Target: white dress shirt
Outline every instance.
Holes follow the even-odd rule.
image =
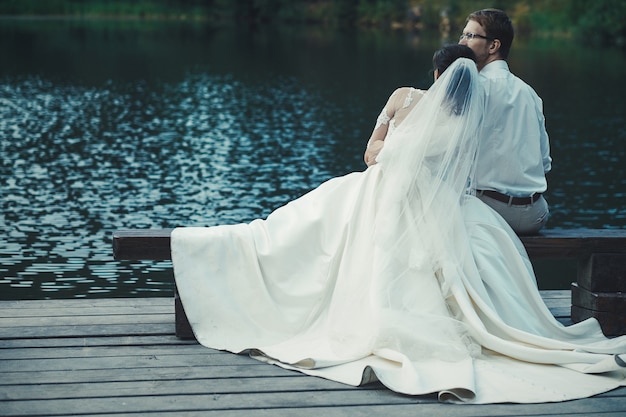
[[[480,190],[494,190],[514,197],[526,197],[536,193],[544,192],[547,188],[545,173],[551,169],[551,161],[548,135],[546,131],[541,99],[530,86],[510,72],[507,62],[503,60],[497,60],[485,66],[479,73],[486,92],[486,104],[476,169],[476,188]]]

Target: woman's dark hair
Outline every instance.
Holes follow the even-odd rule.
[[[462,113],[464,104],[469,93],[471,76],[466,67],[461,70],[455,72],[446,89],[446,96],[445,100],[449,107],[451,114],[458,115]],[[468,46],[459,44],[451,44],[443,47],[435,52],[433,56],[433,63],[434,69],[438,71],[439,77],[457,58],[468,58],[475,62],[476,60],[475,54]]]
[[[475,53],[467,45],[455,44],[449,44],[436,51],[433,56],[433,69],[438,71],[440,76],[457,58],[467,58],[476,61]]]

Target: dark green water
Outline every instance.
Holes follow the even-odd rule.
[[[362,152],[378,112],[393,89],[404,84],[424,88],[431,84],[430,63],[432,52],[447,41],[436,35],[362,32],[339,33],[323,29],[216,30],[193,24],[128,21],[4,21],[0,21],[0,228],[0,299],[150,296],[171,296],[173,285],[169,262],[116,262],[111,257],[111,233],[118,228],[153,228],[243,222],[268,215],[272,210],[334,176],[363,169]],[[551,228],[588,227],[622,228],[626,225],[625,176],[626,105],[623,98],[626,57],[620,50],[586,48],[565,40],[528,40],[515,43],[510,62],[511,69],[535,88],[544,101],[554,163],[547,196],[552,208]],[[547,273],[539,277],[541,288],[564,288],[572,279]]]

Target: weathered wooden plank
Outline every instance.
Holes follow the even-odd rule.
[[[94,306],[86,308],[82,307],[74,307],[70,305],[65,307],[33,309],[11,308],[3,308],[0,303],[0,321],[4,319],[11,319],[19,317],[36,317],[41,316],[52,317],[75,316],[82,316],[86,317],[90,316],[113,315],[125,315],[129,316],[136,315],[165,314],[172,314],[174,311],[171,304],[165,305],[124,306],[117,307],[107,306]]]
[[[78,358],[74,357],[66,358],[10,360],[2,361],[2,371],[7,372],[17,371],[26,372],[38,372],[50,370],[63,370],[72,371],[82,369],[101,369],[150,368],[163,366],[167,367],[210,366],[236,365],[259,366],[266,366],[268,365],[244,355],[225,354],[219,355],[208,354],[208,349],[195,354],[175,355],[156,355],[152,354],[125,356]]]
[[[91,301],[91,307],[83,310],[87,316],[74,315],[65,317],[44,317],[53,314],[49,309],[29,309],[27,317],[5,318],[0,318],[0,326],[3,330],[0,337],[0,346],[4,346],[5,340],[18,339],[68,337],[80,338],[105,335],[109,336],[148,335],[155,334],[159,335],[174,334],[175,330],[174,319],[172,315],[174,300],[170,299],[168,303],[163,308],[169,310],[169,314],[149,314],[144,317],[141,313],[142,309],[151,306],[143,299],[103,299]],[[557,317],[569,317],[568,291],[541,292],[553,314]],[[136,314],[130,315],[123,315],[117,314],[120,300],[132,303],[128,308],[132,308]],[[81,311],[84,300],[62,300],[65,307],[57,307],[65,309],[73,309],[75,304],[79,304]],[[101,314],[93,316],[88,316],[92,310]],[[153,300],[160,305],[164,299],[159,298]],[[6,304],[11,302],[0,302],[0,308],[5,308]],[[111,316],[104,316],[108,310]]]
[[[0,331],[0,388],[0,415],[64,415],[80,413],[95,415],[145,415],[242,417],[247,415],[298,416],[320,415],[336,417],[383,414],[388,417],[418,414],[433,416],[539,416],[600,415],[613,417],[626,414],[626,387],[588,399],[551,404],[496,404],[481,406],[460,406],[435,403],[434,396],[409,397],[396,394],[377,384],[356,389],[262,363],[245,356],[216,351],[175,339],[171,323],[167,335],[130,336],[114,333],[86,337],[76,336],[66,338],[56,332],[82,326],[49,326],[48,333],[36,338],[28,337],[7,340],[4,331]],[[568,291],[541,292],[553,314],[561,312],[570,304]],[[125,326],[105,326],[114,331],[137,330],[145,325],[137,324]],[[74,300],[64,300],[58,307],[68,309]],[[93,300],[93,308],[100,308],[99,300]],[[169,311],[173,311],[173,300],[169,298]],[[42,309],[42,315],[50,311]]]
[[[17,300],[0,301],[0,317],[34,316],[79,315],[122,314],[167,313],[173,312],[175,300],[171,297],[156,297],[152,298],[122,298],[84,299],[30,300]],[[570,295],[569,290],[541,290],[541,295],[546,303],[563,301],[569,303]]]
[[[173,306],[174,302],[172,297],[146,297],[144,298],[93,298],[89,299],[83,298],[61,299],[35,300],[6,300],[0,301],[0,307],[4,309],[32,309],[37,310],[71,306],[74,308],[108,307],[115,308],[119,307],[128,308],[140,308],[144,306]]]
[[[561,298],[553,299],[547,298],[547,299],[542,297],[545,304],[549,309],[559,309],[568,308],[571,304],[571,300],[569,294],[569,292],[565,290],[562,291],[568,294],[568,298]]]
[[[257,378],[295,376],[309,378],[305,375],[294,371],[289,371],[277,366],[271,366],[258,362],[253,366],[249,363],[240,363],[232,365],[222,364],[218,366],[210,365],[182,366],[166,366],[160,363],[151,368],[76,369],[69,371],[65,370],[17,371],[2,372],[2,378],[0,378],[0,387],[10,385],[48,384],[71,383],[141,381],[182,380],[187,379],[191,380],[200,379]]]
[[[107,346],[151,346],[155,347],[164,346],[177,346],[181,345],[198,344],[194,341],[187,341],[178,339],[173,335],[161,335],[153,336],[149,335],[117,336],[113,335],[105,337],[73,337],[69,338],[61,337],[34,338],[4,339],[0,338],[0,349],[9,349],[40,348],[90,347]]]
[[[138,396],[200,395],[210,393],[214,395],[242,393],[271,393],[282,392],[291,394],[295,392],[314,391],[327,392],[331,391],[376,390],[388,390],[382,384],[376,383],[358,387],[351,386],[328,380],[298,375],[291,375],[282,377],[226,378],[212,378],[168,380],[117,381],[107,382],[52,384],[45,384],[10,386],[4,386],[0,395],[0,400],[31,400],[88,398],[102,396],[103,393],[112,393],[120,397]],[[418,396],[414,398],[422,400],[427,396]],[[621,397],[626,399],[626,390]]]
[[[110,397],[168,396],[187,395],[205,395],[209,393],[215,396],[237,394],[260,393],[284,393],[290,396],[294,394],[315,391],[322,393],[335,392],[357,391],[388,390],[378,382],[369,386],[355,387],[319,378],[295,376],[284,377],[227,378],[218,379],[214,378],[173,380],[113,382],[55,384],[37,384],[3,387],[0,397],[0,401],[36,401],[68,398],[68,393],[72,393],[70,398],[77,399],[88,399],[96,397]],[[415,396],[418,401],[430,400],[433,396]]]
[[[128,324],[138,324],[173,323],[174,319],[174,313],[172,312],[165,314],[126,315],[120,314],[103,315],[71,316],[39,316],[17,317],[10,319],[0,319],[0,328],[27,327],[48,326],[46,327],[59,326],[103,325]]]
[[[90,413],[107,413],[124,412],[147,413],[157,411],[202,410],[217,410],[238,409],[243,410],[291,407],[300,407],[305,406],[312,407],[332,404],[336,406],[415,403],[416,402],[384,391],[355,390],[351,391],[326,391],[322,393],[315,391],[292,393],[283,392],[277,393],[248,393],[244,395],[232,394],[177,395],[159,396],[121,397],[102,397],[83,399],[34,400],[18,401],[4,401],[1,405],[4,416],[39,415],[53,416],[60,415],[68,415],[68,410],[84,410]]]
[[[520,237],[528,253],[531,258],[583,258],[593,253],[626,253],[626,229],[546,229],[537,235]]]
[[[115,259],[134,260],[166,260],[171,259],[170,244],[170,236],[172,229],[132,229],[130,230],[119,230],[113,233],[113,251]]]
[[[570,316],[571,310],[571,306],[567,306],[569,307],[565,307],[551,308],[549,309],[552,314],[555,318],[569,318]]]
[[[72,347],[54,348],[46,347],[23,349],[0,349],[0,360],[52,359],[55,358],[80,358],[103,357],[132,356],[138,356],[153,355],[157,356],[166,355],[170,355],[179,356],[189,354],[203,354],[208,355],[221,353],[219,351],[206,348],[198,344],[179,344],[181,345],[139,346],[108,346],[86,347]]]
[[[107,336],[112,335],[116,336],[143,335],[174,335],[174,321],[166,323],[129,324],[105,325],[54,326],[52,327],[45,326],[20,328],[14,327],[6,327],[0,329],[2,339],[44,338],[51,337],[76,337]]]
[[[316,416],[322,415],[327,416],[326,411],[344,411],[335,415],[348,416],[356,415],[357,406],[370,417],[373,412],[373,407],[388,406],[385,416],[404,416],[416,413],[421,415],[454,417],[479,416],[544,416],[549,415],[562,416],[599,414],[605,412],[626,412],[626,404],[622,397],[604,397],[553,404],[497,404],[464,406],[436,403],[432,397],[413,397],[397,395],[385,390],[347,390],[343,391],[317,391],[290,393],[286,392],[266,393],[185,395],[126,397],[109,397],[101,398],[15,401],[6,401],[2,403],[4,416],[43,415],[51,416],[67,415],[68,410],[83,410],[90,413],[120,413],[180,412],[189,411],[199,412],[218,411],[220,416],[224,416],[226,411],[233,410],[229,415],[239,416],[256,414],[261,410],[272,411],[272,416],[281,410],[301,415],[300,411],[315,408]]]
[[[595,252],[612,253],[626,253],[626,230],[618,229],[546,229],[537,235],[520,237],[531,258],[582,258]],[[114,232],[113,237],[113,250],[115,259],[136,260],[162,260],[171,259],[170,246],[170,236],[172,229],[127,229]]]
[[[430,408],[424,405],[403,404],[399,405],[376,405],[345,407],[337,407],[329,406],[309,408],[289,408],[261,410],[222,410],[184,411],[150,413],[150,417],[210,417],[214,416],[225,417],[247,417],[251,415],[262,417],[291,417],[295,416],[302,417],[370,417],[374,416],[397,417],[403,417],[419,415],[427,415],[431,417],[467,417],[516,416],[521,417],[525,416],[546,417],[570,417],[577,415],[588,417],[624,417],[624,411],[610,412],[586,412],[582,414],[562,413],[555,409],[552,413],[537,413],[521,405],[508,405],[504,413],[494,414],[487,413],[477,414],[484,406],[463,406],[444,404]],[[98,414],[98,417],[137,417],[137,414]],[[466,410],[456,410],[452,412],[453,407]]]
[[[569,303],[570,296],[569,292],[566,290],[540,290],[542,298],[544,301],[553,300],[565,300]]]
[[[282,392],[325,391],[367,389],[354,387],[332,381],[324,380],[320,378],[305,378],[298,376],[266,378],[259,377],[251,378],[224,378],[220,379],[212,378],[197,379],[125,381],[81,383],[23,385],[2,387],[0,394],[0,400],[20,400],[65,399],[98,397],[105,393],[113,393],[119,397],[158,395],[187,395],[249,393]]]

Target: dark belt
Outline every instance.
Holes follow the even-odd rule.
[[[542,193],[536,193],[529,197],[515,197],[500,193],[496,191],[490,190],[477,190],[477,195],[484,195],[496,200],[502,202],[512,205],[528,205],[532,204],[537,201],[541,197]]]

